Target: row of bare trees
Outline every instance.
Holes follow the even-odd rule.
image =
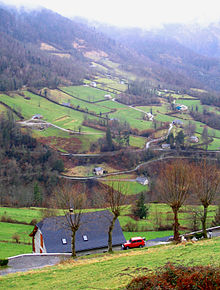
[[[177,160],[167,163],[161,167],[159,176],[158,177],[157,188],[159,191],[164,202],[166,202],[171,208],[173,212],[174,216],[174,241],[180,241],[179,226],[178,213],[181,207],[187,200],[191,195],[191,201],[194,197],[203,205],[202,228],[204,237],[207,238],[206,224],[208,208],[211,203],[212,203],[219,192],[220,188],[220,172],[216,165],[205,159],[197,163],[190,163],[185,160]]]

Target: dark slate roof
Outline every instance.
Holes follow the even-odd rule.
[[[81,223],[79,228],[76,233],[76,252],[95,249],[99,248],[103,248],[108,246],[108,227],[113,216],[109,211],[105,210],[106,211],[100,211],[88,213],[83,213],[81,219]],[[66,216],[59,216],[57,217],[53,217],[47,218],[35,225],[41,230],[43,237],[46,249],[48,253],[62,253],[71,252],[71,232],[67,225]],[[121,245],[126,241],[123,234],[120,224],[118,220],[116,220],[115,226],[112,234],[113,246]],[[86,235],[89,240],[84,242],[83,235]],[[67,242],[67,244],[63,244],[62,241],[63,237]]]

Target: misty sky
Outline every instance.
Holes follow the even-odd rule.
[[[80,16],[92,20],[109,23],[119,26],[136,26],[147,27],[158,26],[165,23],[187,23],[198,22],[204,24],[211,22],[220,21],[220,0],[107,0],[109,1],[103,0],[0,0],[1,2],[18,6],[22,5],[26,7],[31,7],[42,6],[57,12],[67,17]]]

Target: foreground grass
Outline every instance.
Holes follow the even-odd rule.
[[[71,260],[50,268],[5,276],[0,278],[0,289],[14,288],[21,289],[60,289],[61,287],[64,289],[121,289],[130,282],[131,278],[139,274],[143,273],[145,269],[153,270],[170,262],[187,266],[198,265],[212,265],[218,267],[220,266],[220,238],[210,240],[206,240],[195,243],[189,243],[185,245],[169,245],[158,247],[141,249],[122,252],[118,252],[112,255],[107,254],[88,258],[81,258],[75,261]]]

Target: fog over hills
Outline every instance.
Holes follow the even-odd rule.
[[[156,84],[162,83],[171,86],[183,88],[197,87],[216,91],[220,90],[220,27],[217,23],[206,27],[179,25],[166,25],[162,29],[144,30],[137,28],[124,29],[98,24],[92,26],[86,21],[77,19],[71,20],[47,9],[27,11],[13,9],[5,6],[0,6],[0,31],[1,37],[0,56],[0,91],[16,89],[24,85],[39,87],[49,86],[54,87],[64,83],[79,84],[85,77],[91,78],[96,74],[95,69],[91,70],[90,65],[91,59],[86,58],[86,52],[95,51],[102,51],[108,59],[118,63],[125,70],[131,71],[139,77],[151,80]],[[42,50],[42,43],[48,45],[51,49]]]

